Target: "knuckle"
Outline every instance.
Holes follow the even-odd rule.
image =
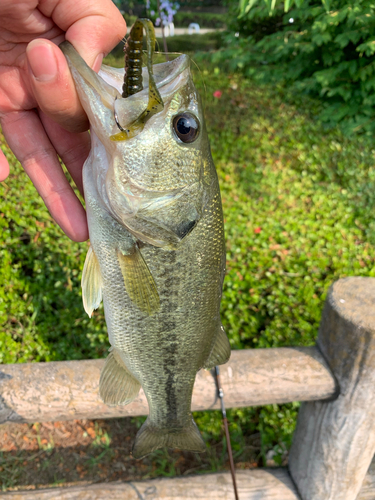
[[[23,166],[26,171],[34,166],[44,163],[52,158],[56,158],[56,152],[52,146],[51,147],[47,147],[39,149],[34,149],[21,155],[20,160]]]
[[[86,144],[82,145],[76,145],[65,150],[60,155],[62,160],[66,165],[70,165],[83,164],[87,157],[89,150]]]

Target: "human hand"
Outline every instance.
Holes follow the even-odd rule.
[[[90,149],[90,138],[88,132],[88,120],[80,104],[66,60],[57,45],[66,39],[73,45],[89,65],[96,71],[100,68],[102,58],[125,36],[126,26],[122,16],[111,0],[0,0],[0,122],[7,142],[36,187],[53,217],[67,235],[75,241],[83,241],[89,238],[85,211],[70,186],[61,168],[57,155],[62,159],[78,188],[82,193],[82,167]],[[0,182],[9,175],[9,165],[4,155],[0,150]]]

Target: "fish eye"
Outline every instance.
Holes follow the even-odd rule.
[[[197,118],[193,114],[186,112],[174,116],[173,121],[173,129],[176,135],[182,142],[187,143],[191,143],[195,141],[199,134],[199,123]]]

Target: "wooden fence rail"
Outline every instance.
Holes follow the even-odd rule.
[[[116,482],[101,484],[53,488],[22,492],[11,492],[4,495],[9,500],[161,500],[234,500],[233,485],[229,471],[220,473],[192,476],[125,482]],[[236,472],[237,483],[240,500],[301,500],[290,476],[285,468],[242,470]],[[375,480],[375,470],[371,469],[366,476],[356,500],[374,500]],[[320,500],[326,500],[322,496]]]
[[[3,365],[0,369],[0,424],[7,421],[20,422],[36,422],[82,418],[105,418],[142,415],[148,414],[148,406],[143,390],[132,404],[125,406],[110,407],[102,403],[98,394],[99,375],[105,360],[89,360],[87,361],[76,361]],[[315,346],[303,348],[288,348],[233,351],[230,361],[221,370],[221,377],[225,395],[226,407],[239,407],[298,401],[320,400],[334,397],[337,391],[335,381],[324,359]],[[206,410],[220,408],[214,378],[210,372],[201,370],[197,376],[193,395],[192,410]]]
[[[368,471],[375,449],[375,278],[347,278],[337,282],[331,287],[325,306],[316,347],[297,348],[262,349],[233,352],[230,362],[220,369],[227,407],[237,407],[296,401],[305,401],[301,409],[290,455],[289,471],[282,469],[275,470],[239,471],[240,500],[375,500],[375,476]],[[123,407],[109,407],[100,402],[98,395],[99,374],[103,360],[6,365],[0,368],[0,421],[28,422],[82,418],[104,418],[148,414],[147,404],[143,393],[130,405]],[[69,499],[142,499],[147,500],[205,498],[234,499],[227,473],[208,476],[210,481],[197,477],[176,478],[137,483],[122,483],[75,488],[4,494],[14,499],[47,500],[54,498]],[[210,372],[200,371],[193,392],[193,411],[219,408],[214,380]]]

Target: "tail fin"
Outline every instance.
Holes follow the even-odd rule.
[[[197,452],[202,452],[206,451],[206,447],[198,428],[193,419],[189,425],[181,430],[175,431],[170,431],[151,426],[148,418],[141,428],[136,437],[132,452],[134,458],[142,458],[152,452],[163,447],[174,448]]]

